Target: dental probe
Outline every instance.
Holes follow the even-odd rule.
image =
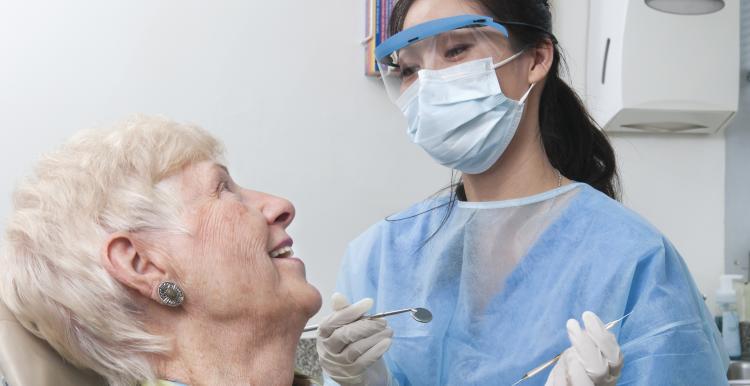
[[[562,353],[552,359],[537,367],[529,371],[520,379],[511,386],[515,386],[522,382],[535,376],[547,368],[553,365],[562,357]],[[609,330],[614,327],[620,322],[632,314],[632,310],[631,312],[625,315],[620,318],[605,325],[605,329]]]

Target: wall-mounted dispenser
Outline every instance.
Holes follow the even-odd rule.
[[[645,0],[646,4],[657,10],[675,14],[692,15],[701,15],[716,12],[722,9],[725,5],[725,0]]]
[[[586,98],[591,114],[600,126],[609,131],[653,132],[713,133],[728,125],[737,110],[740,79],[739,0],[590,0]]]

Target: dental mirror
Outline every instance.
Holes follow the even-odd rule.
[[[370,315],[363,316],[363,318],[372,319],[380,318],[399,314],[403,313],[410,312],[413,319],[421,323],[427,323],[431,322],[432,318],[432,314],[429,310],[425,308],[418,307],[416,308],[410,308],[391,311]],[[306,326],[303,330],[303,332],[307,332],[317,330],[319,327],[319,325],[312,325]]]
[[[411,310],[412,312],[412,317],[417,321],[423,323],[429,323],[432,319],[432,314],[428,309],[424,308],[415,308]]]

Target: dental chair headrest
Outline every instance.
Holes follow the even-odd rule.
[[[44,341],[36,337],[24,328],[2,302],[0,302],[0,385],[5,386],[2,382],[3,378],[8,386],[106,386],[106,381],[91,371],[79,369],[68,363]]]

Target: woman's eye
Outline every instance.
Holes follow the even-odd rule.
[[[224,181],[220,182],[217,188],[217,191],[219,194],[225,191],[231,191],[231,190],[228,183]]]
[[[445,57],[448,58],[454,58],[462,54],[467,51],[470,47],[469,45],[461,45],[453,47],[445,52]]]

